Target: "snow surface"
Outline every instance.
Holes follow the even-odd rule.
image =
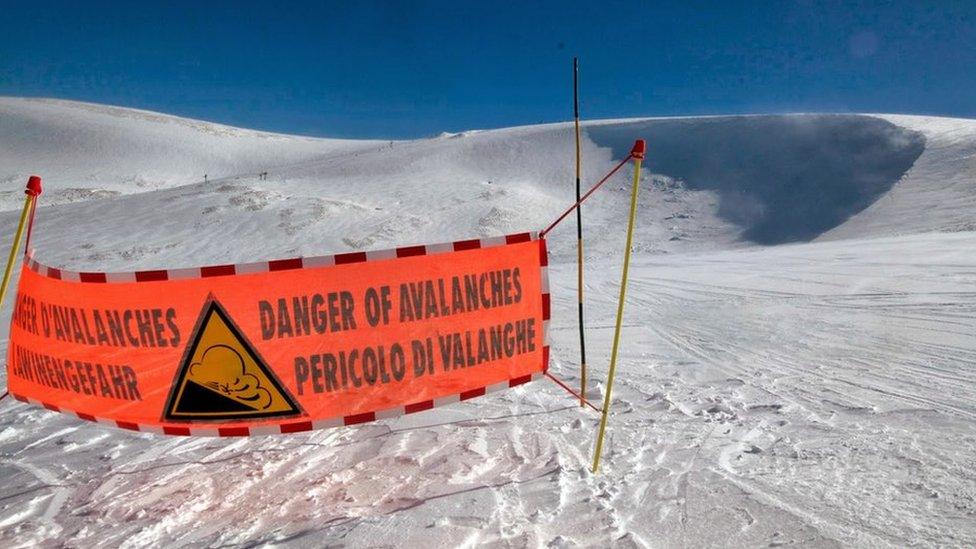
[[[548,380],[432,411],[350,428],[255,439],[187,439],[117,431],[5,399],[0,404],[0,545],[141,546],[154,545],[636,547],[763,546],[975,546],[976,542],[976,221],[976,121],[893,115],[794,115],[598,121],[584,124],[585,181],[593,182],[626,154],[635,137],[649,143],[621,355],[602,474],[588,473],[597,418]],[[573,191],[571,123],[450,134],[414,141],[350,141],[274,135],[134,110],[60,101],[0,98],[0,232],[12,234],[28,173],[46,178],[34,241],[40,261],[79,270],[125,270],[245,261],[442,241],[542,228],[568,205]],[[608,359],[626,218],[628,174],[625,170],[586,206],[588,347],[593,375],[602,380]],[[577,385],[573,221],[552,232],[553,372]]]

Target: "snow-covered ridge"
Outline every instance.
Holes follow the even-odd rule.
[[[298,255],[310,255],[493,235],[541,228],[572,201],[572,126],[566,123],[460,133],[410,141],[370,141],[319,139],[262,133],[143,111],[53,100],[0,98],[0,179],[6,187],[0,205],[11,211],[19,207],[21,183],[29,172],[44,176],[47,190],[39,216],[36,244],[42,261],[79,269],[138,269]],[[943,216],[911,216],[904,211],[919,201],[915,190],[947,184],[944,176],[935,181],[924,168],[931,156],[963,163],[973,141],[959,138],[976,132],[973,121],[858,115],[777,115],[595,121],[584,124],[584,181],[593,182],[623,156],[637,136],[649,140],[648,188],[641,197],[638,248],[648,252],[678,252],[838,237],[883,236],[897,231],[958,230],[961,216],[955,205],[940,204]],[[585,207],[590,234],[616,235],[625,204],[625,174]],[[596,255],[616,254],[620,244],[610,237],[594,240],[587,251]],[[565,255],[573,238],[557,230],[553,248],[558,257]],[[899,211],[898,228],[881,223],[886,207]],[[960,194],[975,195],[961,182]]]
[[[370,146],[371,142],[299,137],[248,130],[140,110],[60,100],[0,97],[0,183],[15,186],[28,173],[42,173],[50,190],[47,202],[60,202],[145,191],[202,181],[205,174],[212,179],[267,169]],[[5,199],[1,204],[11,207]]]

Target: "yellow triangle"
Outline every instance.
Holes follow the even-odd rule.
[[[226,311],[213,299],[205,307],[176,376],[163,419],[181,421],[227,419],[253,419],[299,414],[300,409],[230,319]]]

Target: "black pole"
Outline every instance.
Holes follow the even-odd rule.
[[[577,206],[576,210],[578,245],[578,311],[580,346],[581,357],[580,362],[581,374],[580,403],[581,407],[585,405],[586,377],[586,366],[583,293],[583,241],[581,207]],[[575,182],[575,192],[576,202],[580,202],[581,194],[581,160],[578,89],[578,58],[574,57],[573,62],[573,91],[576,159]]]

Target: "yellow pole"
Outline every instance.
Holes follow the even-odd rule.
[[[2,306],[4,299],[6,295],[22,237],[33,207],[34,199],[41,193],[41,179],[35,176],[31,176],[25,192],[27,194],[24,205],[9,255],[8,260],[0,287],[0,306]]]
[[[618,352],[624,307],[631,251],[636,214],[641,164],[644,157],[645,146],[643,140],[638,140],[635,144],[631,154],[634,159],[634,174],[632,186],[631,203],[620,291],[618,303],[616,323],[614,335],[605,396],[600,424],[593,461],[592,472],[598,473],[603,443],[610,407],[612,389]]]

